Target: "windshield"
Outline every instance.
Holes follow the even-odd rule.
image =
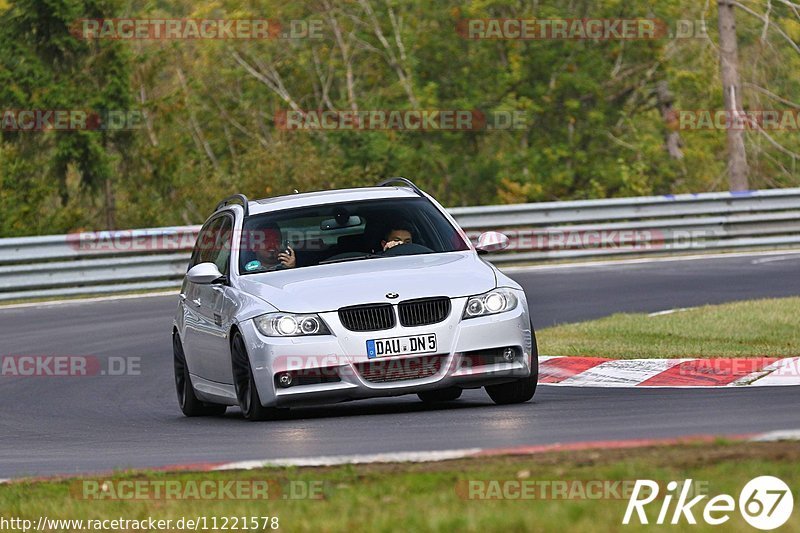
[[[250,216],[244,221],[239,258],[239,273],[243,275],[347,261],[368,260],[403,255],[413,255],[468,250],[469,246],[459,232],[427,198],[404,199],[385,199],[329,204]]]

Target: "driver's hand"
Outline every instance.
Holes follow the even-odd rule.
[[[296,259],[294,251],[289,245],[286,251],[281,253],[277,256],[279,261],[283,266],[285,268],[296,268]]]
[[[404,244],[403,241],[397,240],[387,241],[383,248],[383,252],[394,247],[400,245]]]

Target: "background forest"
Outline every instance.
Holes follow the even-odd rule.
[[[688,0],[529,1],[325,0],[304,2],[277,0],[230,1],[0,0],[0,109],[42,109],[141,110],[147,117],[139,129],[116,131],[30,132],[0,131],[0,236],[66,233],[72,231],[201,223],[220,198],[235,191],[258,197],[308,190],[372,184],[383,177],[401,175],[411,178],[447,206],[526,202],[728,190],[726,131],[718,129],[680,130],[671,110],[723,110],[716,1]],[[743,109],[800,110],[800,5],[786,0],[742,0],[734,3]],[[389,131],[286,131],[276,127],[275,116],[289,109],[454,109],[522,112],[526,127],[510,130],[415,132]],[[78,18],[157,18],[256,18],[321,21],[322,38],[257,40],[84,40],[69,33]],[[671,35],[651,40],[469,40],[455,30],[460,19],[493,18],[656,18],[664,21]],[[750,189],[800,186],[800,131],[747,131],[744,135]]]

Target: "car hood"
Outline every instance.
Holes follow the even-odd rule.
[[[493,268],[486,264],[472,251],[443,253],[369,259],[242,276],[238,280],[241,289],[264,300],[281,311],[294,312],[321,312],[332,311],[345,306],[371,303],[388,302],[435,296],[459,297],[482,293],[492,289],[497,285]],[[398,293],[398,300],[389,300],[385,295],[390,292]]]

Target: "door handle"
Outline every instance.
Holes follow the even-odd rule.
[[[201,300],[199,298],[197,299],[192,300],[192,303],[197,306],[200,307],[202,304]]]

